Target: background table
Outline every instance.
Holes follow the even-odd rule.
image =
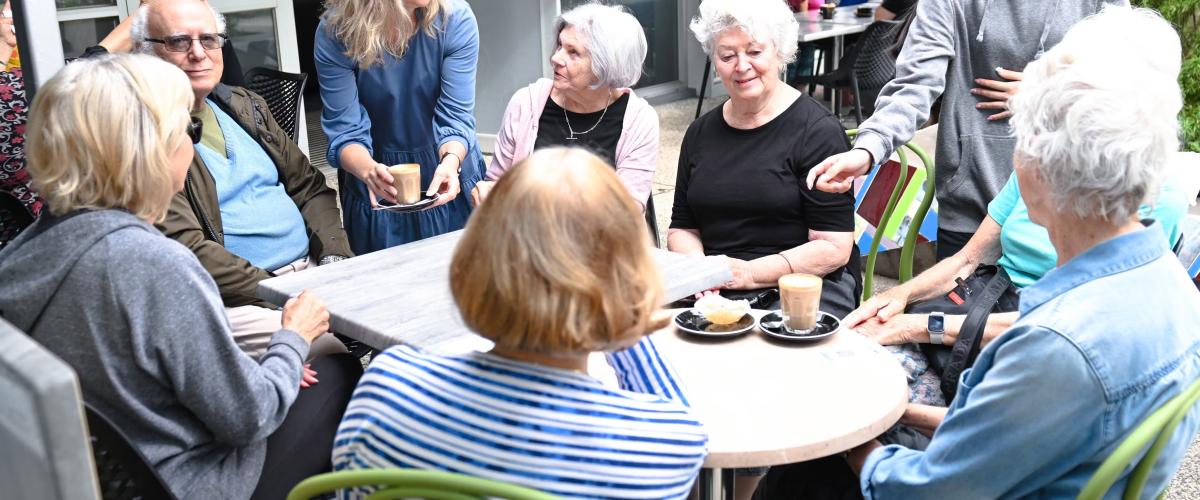
[[[833,37],[832,52],[827,56],[826,71],[831,71],[837,69],[844,50],[844,36],[864,32],[869,25],[874,22],[874,11],[881,3],[866,3],[860,5],[841,7],[836,8],[834,18],[827,20],[822,18],[819,10],[810,10],[793,14],[800,25],[800,42],[804,43]],[[831,109],[837,109],[838,91],[829,87]],[[860,7],[871,8],[872,16],[862,17],[856,16],[856,10]]]
[[[877,437],[897,422],[907,405],[908,393],[905,373],[895,358],[878,344],[852,331],[844,330],[818,343],[790,343],[773,340],[755,329],[734,339],[712,339],[681,333],[672,326],[652,335],[657,347],[676,369],[689,401],[709,434],[708,456],[703,466],[713,469],[768,466],[804,461],[839,453]],[[767,311],[754,310],[756,318]]]
[[[257,293],[260,298],[280,306],[290,297],[306,289],[311,290],[327,305],[331,318],[331,330],[381,349],[401,342],[440,352],[463,352],[491,348],[489,342],[467,330],[453,302],[448,283],[450,260],[463,232],[458,231],[259,282]],[[671,302],[730,280],[732,276],[723,259],[715,257],[693,257],[655,249],[654,255],[664,282],[665,300]]]

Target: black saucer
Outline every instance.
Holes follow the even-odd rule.
[[[676,315],[674,319],[675,326],[680,330],[690,334],[708,337],[731,337],[740,335],[752,329],[756,325],[753,317],[750,313],[745,314],[736,322],[724,325],[717,325],[707,320],[704,316],[694,309],[688,309]]]
[[[811,329],[804,331],[791,331],[783,327],[780,311],[776,310],[762,316],[758,322],[759,328],[768,336],[779,339],[789,341],[810,342],[825,339],[841,330],[841,322],[831,314],[821,311],[816,325]]]
[[[438,194],[431,196],[422,194],[422,199],[412,204],[388,204],[384,200],[373,210],[380,210],[401,213],[411,212],[423,210],[435,202],[439,198]]]

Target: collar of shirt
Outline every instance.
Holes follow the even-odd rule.
[[[1080,285],[1098,278],[1123,272],[1146,264],[1159,258],[1166,252],[1170,251],[1161,228],[1152,222],[1143,229],[1107,240],[1087,250],[1069,261],[1064,265],[1047,273],[1037,282],[1021,291],[1020,296],[1019,313],[1023,316],[1045,303]]]

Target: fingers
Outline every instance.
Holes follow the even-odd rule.
[[[858,308],[854,310],[843,319],[843,324],[850,328],[856,328],[869,319],[874,317],[879,309],[878,301],[869,300]]]
[[[834,163],[834,157],[830,157],[810,169],[806,181],[807,186],[810,190],[814,189],[816,179],[826,173]]]
[[[978,78],[973,81],[976,83],[977,87],[973,89],[973,94],[977,90],[987,90],[1005,92],[1011,92],[1017,88],[1017,84],[1012,82],[993,80]]]
[[[1000,91],[981,88],[973,88],[970,92],[975,95],[995,100],[1006,101],[1010,96],[1009,91]]]
[[[447,182],[447,174],[440,168],[436,170],[425,196],[432,196],[442,190],[442,186]]]
[[[481,202],[480,187],[478,184],[471,192],[471,196],[470,200],[473,207],[478,207]]]
[[[1002,78],[1012,81],[1023,81],[1023,72],[1010,70],[1000,67],[996,67],[996,73]]]
[[[1012,116],[1012,111],[1006,110],[1001,112],[993,114],[987,117],[987,120],[992,121],[1007,119]]]
[[[904,310],[904,305],[902,302],[893,300],[888,302],[878,309],[875,315],[879,320],[881,322],[885,322],[889,321],[898,314],[902,314]]]
[[[1007,101],[987,101],[978,103],[974,106],[978,109],[995,110],[1007,110]]]
[[[311,369],[311,364],[305,364],[303,369],[301,382],[300,385],[303,388],[311,387],[312,385],[316,385],[319,381],[317,378],[317,372]]]

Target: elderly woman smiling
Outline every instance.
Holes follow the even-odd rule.
[[[644,207],[649,197],[658,154],[659,140],[658,118],[652,107],[629,89],[639,80],[647,50],[646,38],[638,21],[621,7],[589,3],[563,13],[556,22],[557,44],[551,62],[554,69],[554,79],[541,79],[515,93],[508,104],[497,139],[495,155],[484,180],[478,184],[472,194],[476,205],[485,198],[495,182],[516,163],[530,155],[534,150],[552,146],[568,146],[588,149],[615,167],[617,175],[635,201]]]
[[[1181,107],[1179,76],[1180,42],[1170,26],[1153,11],[1111,7],[1071,28],[1061,43],[1027,67],[1020,92],[1011,100],[1015,173],[1033,222],[1045,227],[1058,256],[1058,267],[1021,292],[1019,320],[982,350],[974,367],[962,375],[959,391],[943,419],[911,408],[906,421],[937,430],[926,451],[870,443],[850,453],[850,464],[862,467],[861,490],[866,498],[997,498],[1074,496],[1119,443],[1144,418],[1200,377],[1200,297],[1170,250],[1160,227],[1146,227],[1137,219],[1138,206],[1156,192],[1170,155],[1178,148],[1176,116]],[[1146,485],[1147,497],[1162,491],[1196,433],[1198,410],[1193,409],[1154,465]],[[1110,491],[1122,491],[1128,479],[1128,468]]]
[[[730,97],[727,102],[693,122],[685,134],[680,152],[673,213],[668,238],[668,249],[684,254],[727,255],[735,278],[724,288],[746,290],[774,287],[781,275],[799,271],[825,277],[820,308],[841,318],[855,308],[860,289],[858,263],[853,243],[853,197],[848,193],[830,194],[809,189],[804,181],[809,169],[827,156],[848,150],[850,145],[839,120],[816,101],[780,81],[782,66],[794,59],[799,28],[787,5],[777,0],[705,0],[690,27],[711,59]]]

